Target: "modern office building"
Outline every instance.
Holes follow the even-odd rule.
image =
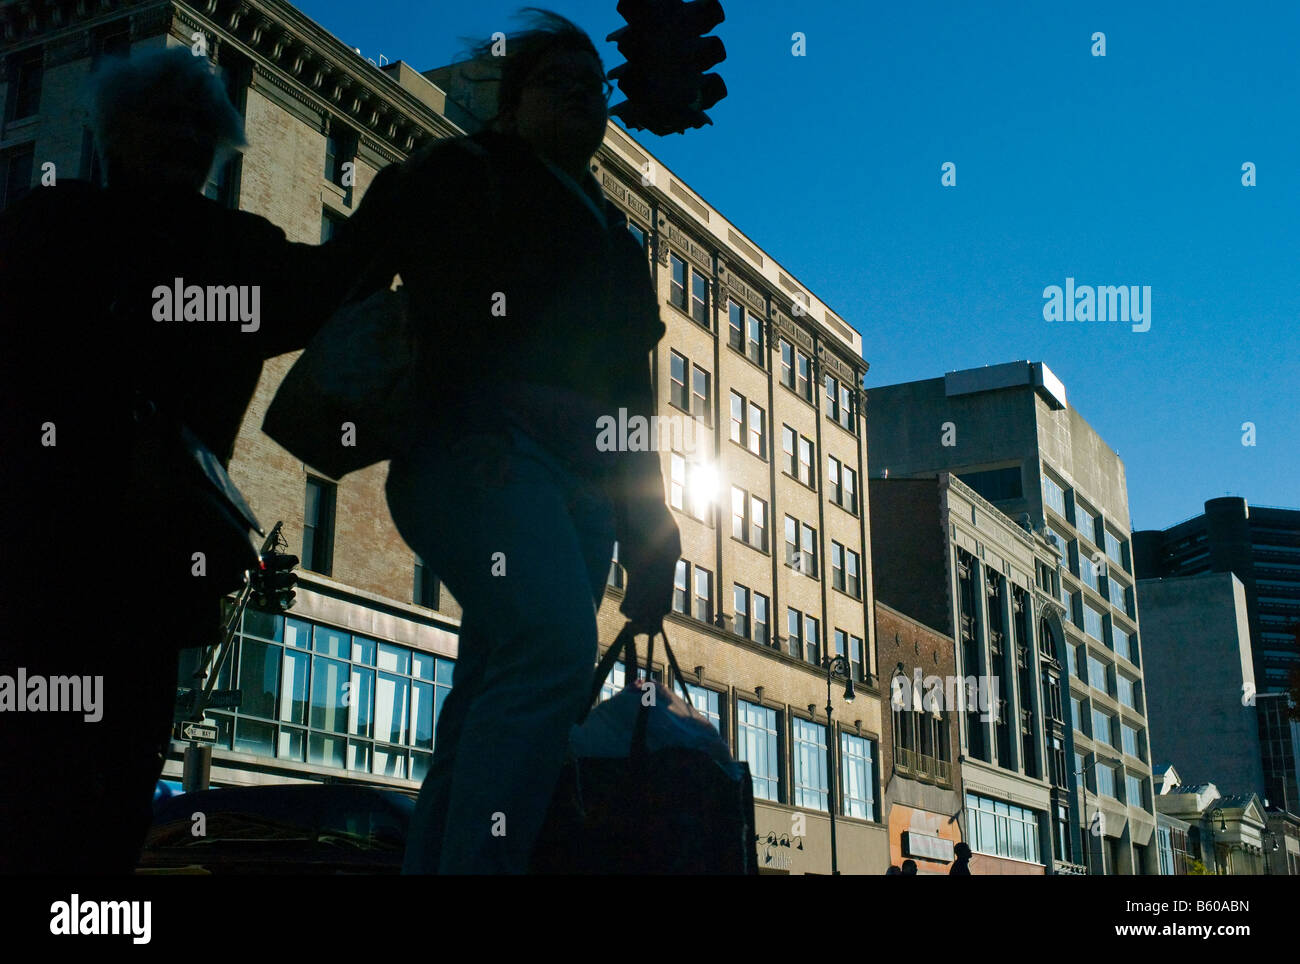
[[[882,803],[887,820],[891,864],[900,868],[905,860],[915,860],[919,874],[948,874],[955,860],[954,846],[964,838],[961,768],[956,759],[960,745],[959,712],[947,703],[945,683],[958,677],[953,639],[875,599],[876,634],[882,691],[889,702],[883,717],[886,732],[880,748]],[[977,860],[972,865],[972,875],[985,870]]]
[[[1140,530],[1133,533],[1134,565],[1139,579],[1178,577],[1210,572],[1232,572],[1243,584],[1258,692],[1285,692],[1291,669],[1300,664],[1300,525],[1300,510],[1249,505],[1244,498],[1226,497],[1207,500],[1202,514],[1162,530]]]
[[[1225,792],[1267,794],[1260,752],[1254,676],[1243,584],[1232,574],[1208,572],[1183,578],[1139,579],[1137,585],[1142,604],[1144,669],[1150,742],[1164,756],[1178,761],[1184,779],[1192,783],[1213,781]]]
[[[1067,400],[1064,386],[1045,364],[1021,361],[949,373],[943,377],[868,389],[872,445],[872,480],[914,478],[949,471],[1003,514],[1054,544],[1061,555],[1057,593],[1066,613],[1052,639],[1056,658],[1068,674],[1066,719],[1071,723],[1070,793],[1084,812],[1084,864],[1090,873],[1158,873],[1137,604],[1131,556],[1128,502],[1123,462]],[[992,587],[983,559],[971,570],[977,586]],[[896,604],[880,587],[888,576],[877,565],[878,593],[887,604]]]
[[[1072,797],[1068,762],[1075,751],[1064,699],[1064,668],[1055,655],[1064,642],[1063,607],[1059,601],[1059,552],[1047,539],[1019,526],[950,472],[926,478],[872,478],[869,483],[872,529],[872,554],[876,599],[954,642],[954,672],[940,702],[958,724],[957,758],[962,792],[961,827],[976,857],[970,864],[972,874],[1084,873],[1079,834],[1080,801]],[[886,641],[878,633],[881,680],[893,704],[892,679],[906,674],[919,651],[891,667],[885,659]],[[916,752],[945,754],[940,731],[927,747],[922,726],[919,745],[904,743],[904,760]],[[932,657],[922,676],[939,675],[938,645],[929,643]],[[895,733],[901,720],[895,712]]]
[[[1134,561],[1138,578],[1176,578],[1212,572],[1231,572],[1243,586],[1253,662],[1259,742],[1264,778],[1264,793],[1271,805],[1300,814],[1300,788],[1295,777],[1300,766],[1300,723],[1289,716],[1287,696],[1293,673],[1300,670],[1300,510],[1249,505],[1244,498],[1224,497],[1206,501],[1203,513],[1163,530],[1143,530],[1133,533]]]
[[[761,867],[773,873],[830,873],[829,806],[836,807],[839,869],[845,873],[882,873],[889,863],[879,786],[880,695],[877,687],[861,380],[866,370],[861,337],[765,251],[613,123],[591,166],[594,177],[643,246],[668,330],[651,362],[660,414],[689,420],[699,445],[661,451],[667,499],[676,513],[684,549],[668,633],[687,679],[674,681],[721,731],[753,774]],[[399,538],[386,509],[383,465],[334,480],[293,458],[260,431],[263,412],[294,356],[268,361],[236,446],[230,473],[263,521],[282,520],[291,551],[303,558],[297,604],[288,615],[246,614],[218,685],[240,691],[240,704],[209,713],[219,730],[210,775],[215,785],[343,780],[414,790],[429,767],[438,709],[453,679],[460,609]],[[376,171],[428,141],[471,130],[485,109],[476,99],[460,104],[426,75],[400,61],[379,67],[281,0],[67,3],[50,0],[0,0],[5,43],[0,89],[5,108],[0,151],[8,198],[37,187],[44,163],[54,163],[60,177],[98,176],[81,91],[102,58],[166,45],[196,48],[214,63],[245,120],[250,148],[215,174],[206,191],[215,201],[266,216],[296,241],[319,243],[356,208]],[[616,636],[624,575],[615,558],[598,618],[604,645]],[[830,720],[824,655],[845,655],[856,678],[856,700],[847,703],[842,679],[832,688]],[[165,773],[179,778],[183,745],[176,742]],[[190,661],[180,683],[193,685],[198,659]],[[625,680],[617,666],[607,693]]]

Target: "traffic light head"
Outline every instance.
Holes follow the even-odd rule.
[[[726,58],[725,46],[720,38],[701,36],[726,19],[719,0],[621,0],[618,9],[629,25],[609,35],[607,39],[615,42],[627,61],[610,72],[609,77],[617,81],[627,99],[613,108],[610,115],[620,117],[628,127],[647,129],[656,134],[676,133],[713,123],[704,112],[726,96],[726,87],[720,76],[703,72]]]
[[[293,606],[296,596],[293,588],[297,582],[297,576],[292,570],[300,563],[297,556],[271,551],[261,554],[258,568],[252,575],[252,603],[256,608],[271,612],[285,612]]]

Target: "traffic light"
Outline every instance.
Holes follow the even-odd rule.
[[[274,551],[261,553],[258,568],[251,574],[252,595],[251,602],[255,608],[273,613],[286,611],[293,606],[296,594],[293,590],[298,578],[292,570],[300,563],[298,557]]]
[[[616,80],[626,99],[610,110],[630,128],[647,129],[659,136],[713,124],[705,112],[728,94],[720,75],[704,71],[726,59],[725,46],[719,37],[704,36],[726,18],[719,0],[620,0],[617,9],[628,25],[608,35],[607,40],[614,41],[627,61],[608,73],[609,79]]]

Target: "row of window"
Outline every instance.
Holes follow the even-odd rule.
[[[1107,615],[1085,600],[1081,593],[1072,591],[1062,583],[1060,594],[1061,601],[1066,611],[1065,616],[1071,623],[1099,642],[1106,643],[1105,625],[1108,621],[1110,630],[1110,649],[1137,666],[1138,655],[1135,635],[1123,628],[1114,618],[1106,619]]]
[[[237,709],[209,711],[219,730],[218,745],[232,750],[366,773],[422,780],[431,759],[436,723],[452,682],[454,663],[449,659],[304,620],[248,610],[243,615],[236,646],[218,675],[218,688],[236,687],[242,694]]]
[[[1103,550],[1106,556],[1117,566],[1126,571],[1131,571],[1127,556],[1128,542],[1106,525],[1103,519],[1084,504],[1076,492],[1072,492],[1072,517],[1067,511],[1066,488],[1045,470],[1042,475],[1044,503],[1055,511],[1061,519],[1068,519],[1079,533],[1094,546]],[[1052,530],[1055,535],[1054,541],[1064,550],[1065,539],[1056,530]],[[1081,552],[1080,557],[1088,554]]]
[[[1147,808],[1147,781],[1141,775],[1129,773],[1125,775],[1124,782],[1125,793],[1122,798],[1118,790],[1118,767],[1104,761],[1099,761],[1091,768],[1094,776],[1088,787],[1093,792],[1142,809]],[[1083,754],[1075,753],[1076,773],[1086,773]]]
[[[1041,863],[1038,812],[973,793],[966,793],[966,810],[969,845],[974,852],[1036,863]]]
[[[1141,712],[1140,700],[1141,686],[1139,681],[1127,675],[1116,666],[1109,665],[1084,647],[1086,654],[1086,663],[1080,663],[1072,643],[1065,646],[1068,669],[1072,675],[1096,689],[1118,699],[1122,705],[1135,711]]]
[[[670,253],[670,303],[702,326],[711,330],[709,299],[709,282],[706,276],[676,253]],[[765,371],[768,367],[764,320],[733,299],[727,298],[728,345]],[[785,339],[780,339],[779,344],[782,365],[781,382],[809,403],[813,402],[812,358]],[[852,387],[829,375],[825,375],[826,411],[829,418],[849,431],[856,431],[856,397]]]

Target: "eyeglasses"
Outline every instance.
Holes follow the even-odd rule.
[[[596,76],[587,72],[577,73],[559,68],[551,68],[535,75],[529,79],[527,86],[537,87],[552,91],[561,91],[577,87],[594,95],[599,90],[601,96],[607,104],[613,95],[613,84],[601,76],[598,81]]]

